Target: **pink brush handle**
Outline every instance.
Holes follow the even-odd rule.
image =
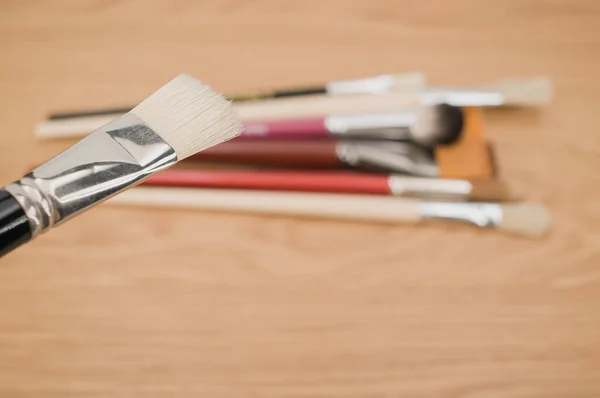
[[[325,124],[325,119],[321,117],[319,118],[288,120],[259,122],[261,121],[249,121],[244,123],[244,129],[240,137],[245,138],[326,138],[329,134]]]

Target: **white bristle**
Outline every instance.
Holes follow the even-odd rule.
[[[392,90],[397,92],[414,91],[419,90],[423,88],[427,85],[427,78],[425,74],[416,70],[415,72],[407,72],[407,73],[391,75],[394,80],[394,84]]]
[[[513,78],[511,79],[506,79],[490,84],[482,86],[481,88],[496,91],[502,94],[504,105],[513,106],[541,106],[546,105],[551,101],[552,95],[552,84],[549,79],[542,77],[526,79]]]
[[[202,150],[233,138],[241,133],[243,127],[235,112],[228,101],[221,95],[216,93],[208,86],[193,77],[186,74],[181,74],[159,89],[130,111],[144,121],[166,142],[174,149],[180,161]]]
[[[551,219],[549,212],[542,205],[535,203],[508,203],[502,205],[503,216],[498,228],[509,232],[525,236],[536,237],[545,234],[550,227]]]

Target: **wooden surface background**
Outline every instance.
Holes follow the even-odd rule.
[[[530,241],[466,227],[441,224],[393,227],[246,215],[97,208],[0,260],[0,397],[8,397],[370,397],[599,397],[600,391],[600,151],[598,123],[600,104],[600,1],[548,1],[520,0],[491,1],[303,0],[120,1],[116,0],[54,1],[1,0],[0,5],[0,175],[3,185],[18,177],[28,165],[45,160],[72,142],[41,143],[32,138],[33,124],[51,110],[134,103],[183,70],[200,77],[222,92],[289,85],[415,69],[427,71],[433,84],[475,84],[512,76],[549,75],[556,82],[556,101],[545,111],[492,112],[486,115],[487,133],[495,145],[503,177],[523,196],[546,203],[554,216],[552,233],[543,241]]]

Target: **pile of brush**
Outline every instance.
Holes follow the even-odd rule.
[[[410,73],[331,82],[322,86],[231,95],[235,110],[244,123],[244,129],[240,137],[208,149],[144,181],[142,185],[112,199],[109,203],[249,212],[387,222],[416,222],[426,219],[455,220],[529,236],[539,236],[547,230],[550,219],[541,204],[514,202],[505,183],[497,178],[489,147],[482,128],[482,110],[488,107],[539,107],[548,103],[551,96],[550,82],[542,78],[503,80],[480,87],[466,88],[428,87],[423,73]],[[41,139],[48,139],[83,136],[130,110],[130,108],[52,114],[37,126],[36,135]]]

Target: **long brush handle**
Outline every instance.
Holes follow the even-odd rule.
[[[294,120],[272,121],[263,122],[259,121],[251,121],[244,124],[244,130],[238,139],[243,138],[254,138],[258,137],[269,138],[287,138],[291,137],[296,138],[327,138],[329,133],[325,123],[325,118],[321,117],[316,118],[300,119]]]
[[[276,120],[315,117],[333,114],[362,114],[392,111],[419,104],[419,93],[400,92],[377,95],[367,94],[340,96],[317,95],[302,97],[296,97],[235,104],[234,106],[239,117],[244,121],[257,120]]]
[[[299,172],[255,171],[251,172],[243,171],[187,170],[170,169],[156,174],[142,184],[146,186],[215,188],[291,191],[312,192],[360,193],[367,194],[390,195],[390,188],[387,175],[380,175],[363,173],[341,172]]]
[[[274,166],[313,167],[334,169],[342,167],[336,151],[337,142],[333,140],[301,140],[297,141],[281,140],[239,140],[235,139],[228,142],[210,148],[191,157],[196,160],[224,162],[235,162]]]
[[[113,198],[108,202],[114,204],[144,206],[163,208],[208,210],[298,216],[393,223],[415,223],[421,220],[419,205],[422,201],[410,199],[403,199],[380,196],[327,194],[228,190],[212,189],[166,188],[137,187],[125,192]]]
[[[327,137],[329,133],[325,123],[325,118],[319,116],[303,119],[286,120],[278,121],[249,121],[244,124],[244,129],[239,138],[250,138],[261,137],[282,138],[294,136],[294,137],[313,138]],[[45,139],[66,138],[71,138],[84,136],[88,133],[109,122],[117,115],[99,115],[74,118],[59,118],[55,120],[44,121],[36,125],[35,135],[39,138]]]

